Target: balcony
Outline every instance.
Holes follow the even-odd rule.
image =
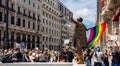
[[[4,8],[6,7],[2,4],[0,4],[0,7]]]
[[[22,12],[19,11],[16,13],[22,15]]]
[[[10,10],[13,12],[16,12],[15,9],[11,8]]]
[[[28,18],[32,18],[33,17],[29,15]]]
[[[28,17],[27,14],[23,13],[23,16]]]
[[[8,6],[8,10],[11,10],[10,6]],[[7,7],[6,6],[6,8],[7,8]]]
[[[36,20],[35,16],[34,18],[33,16],[33,20]]]
[[[41,21],[39,18],[38,21]]]

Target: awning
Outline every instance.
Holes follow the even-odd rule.
[[[117,8],[115,13],[116,17],[119,17],[120,15],[120,7]]]
[[[119,19],[117,16],[113,15],[112,18],[113,23],[114,21],[118,21]]]

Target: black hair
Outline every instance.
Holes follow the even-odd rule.
[[[81,17],[80,16],[77,20],[81,22],[83,21],[83,18]]]

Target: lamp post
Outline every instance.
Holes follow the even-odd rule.
[[[5,15],[6,19],[6,26],[4,34],[4,42],[3,49],[8,49],[9,47],[8,48],[9,43],[8,45],[9,41],[9,40],[8,27],[8,22],[9,10],[8,11],[9,5],[9,0],[6,0],[6,17]]]

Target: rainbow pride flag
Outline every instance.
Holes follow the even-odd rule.
[[[106,28],[106,22],[102,22],[104,23],[97,25],[94,27],[90,29],[90,35],[87,41],[87,47],[90,48],[96,44],[103,34]]]

